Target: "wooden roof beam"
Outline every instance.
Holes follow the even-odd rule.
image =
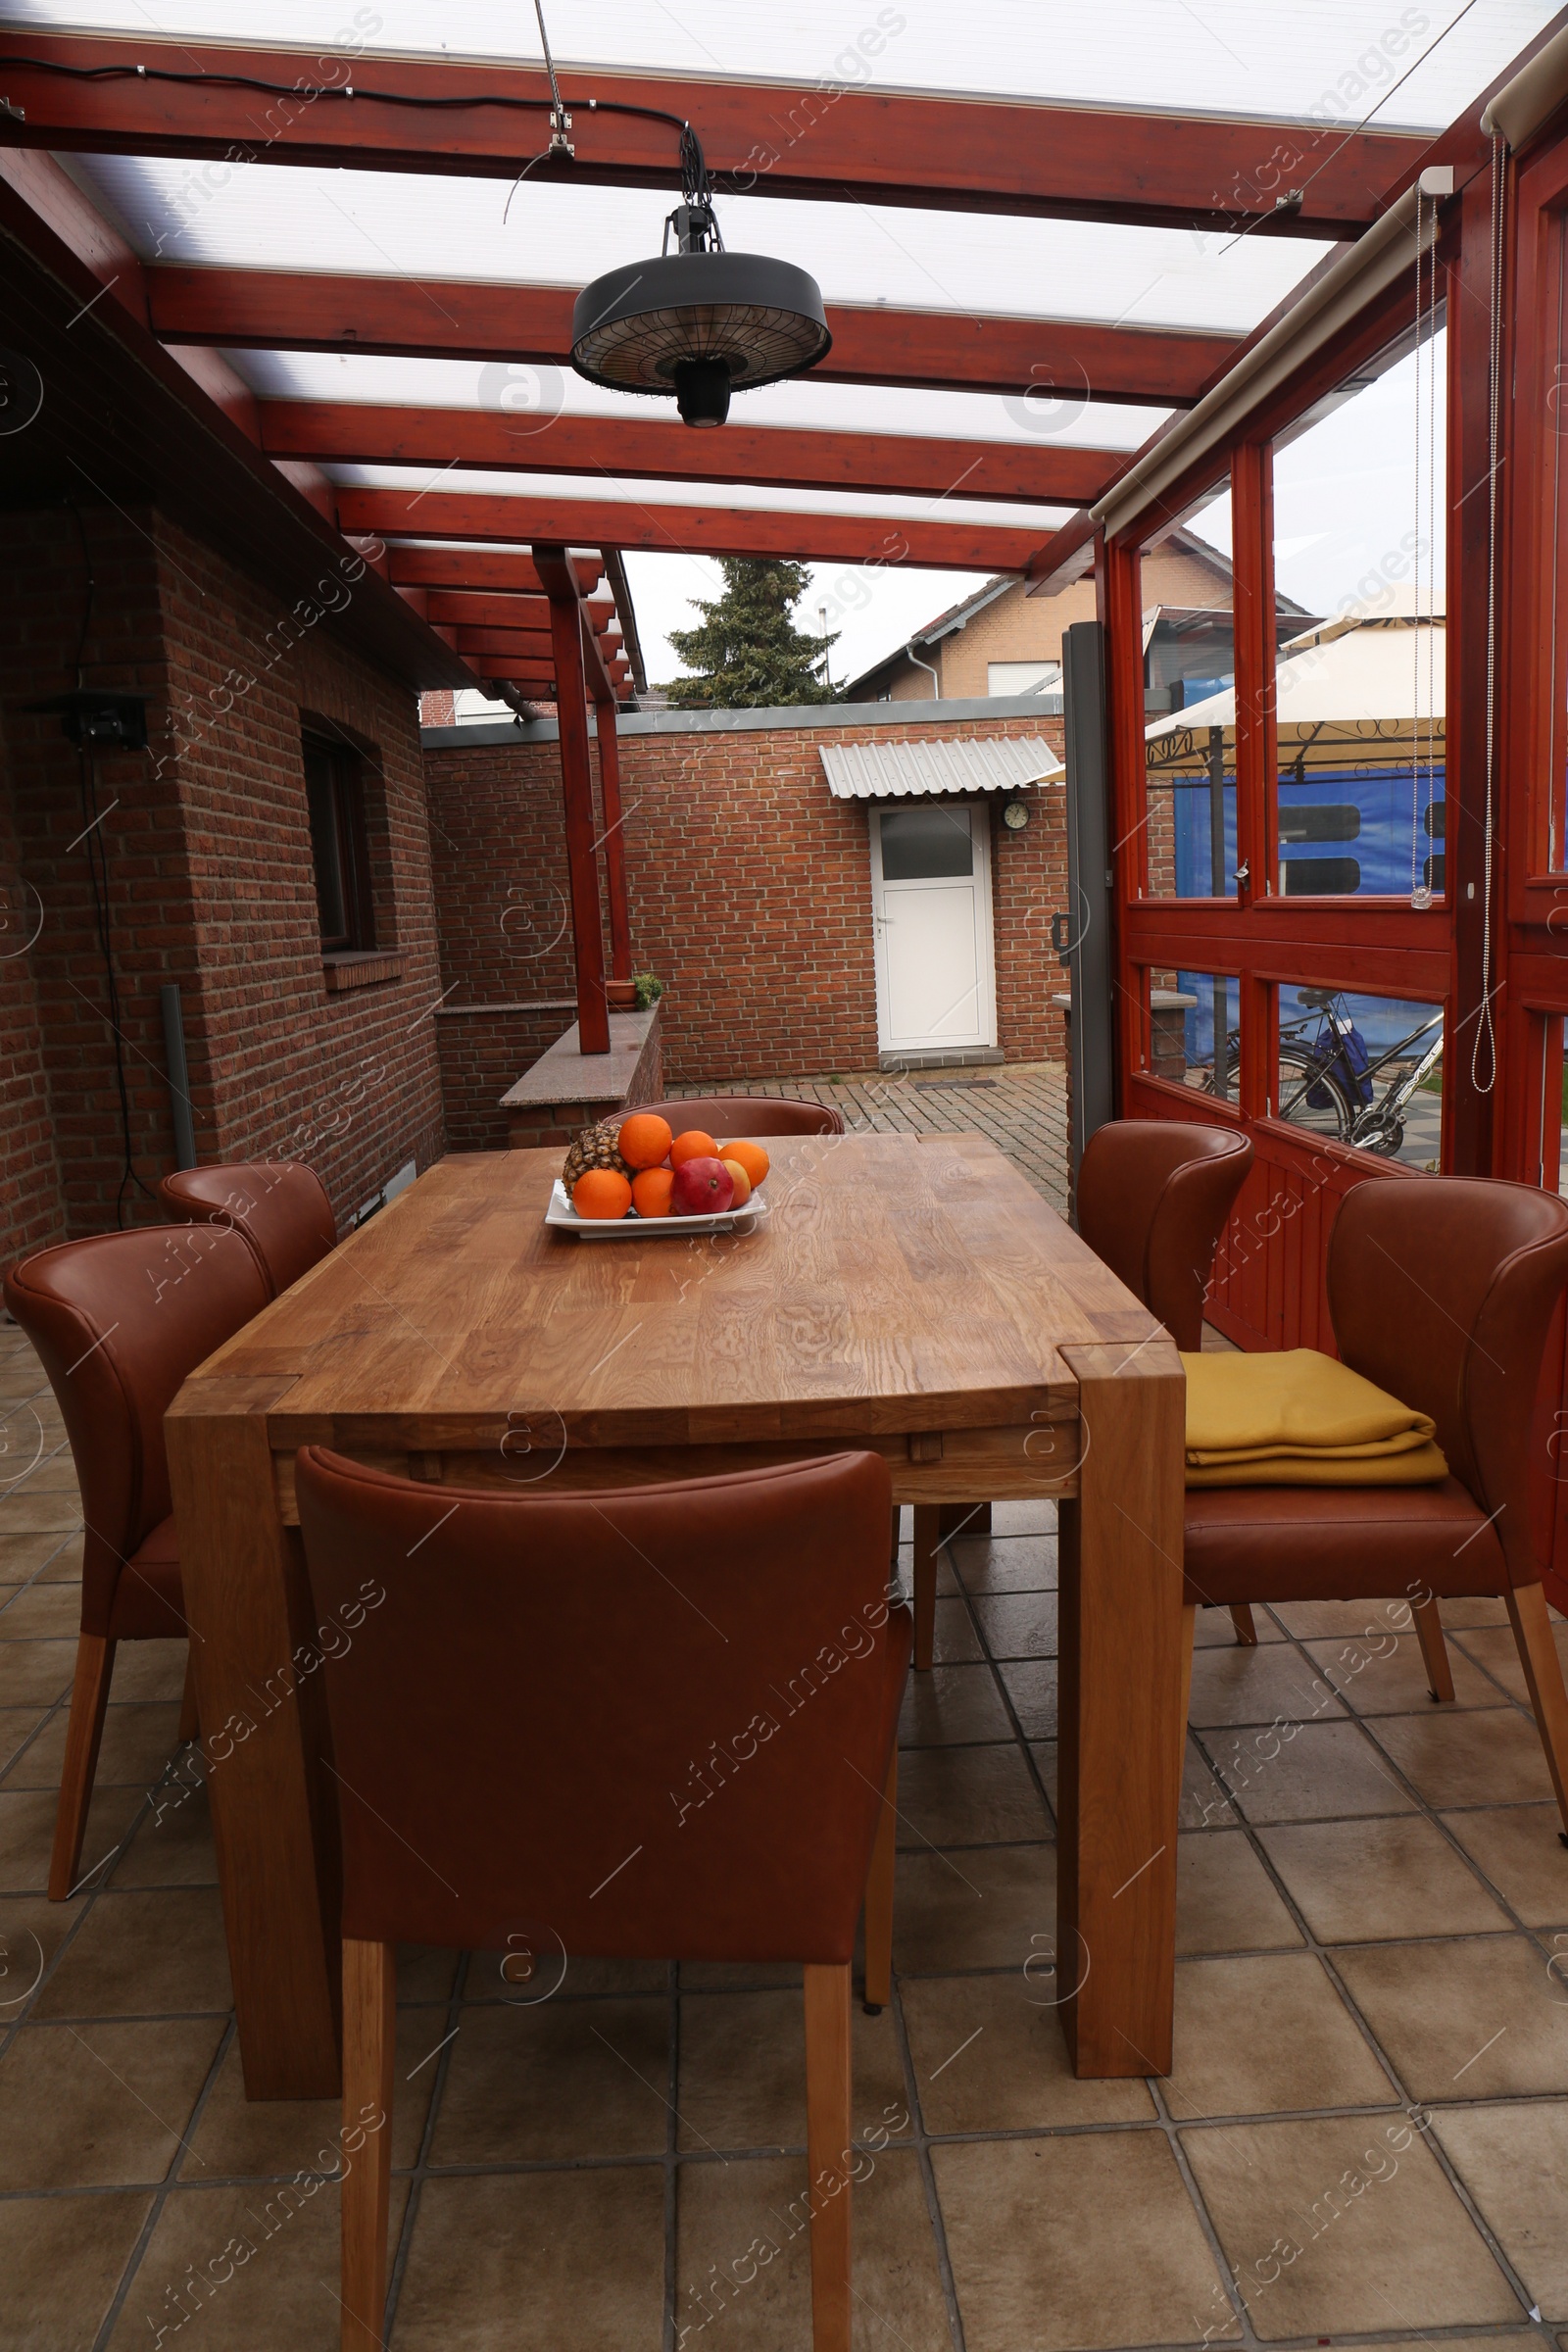
[[[155,331],[168,343],[454,358],[569,367],[574,288],[549,285],[160,265],[147,270],[148,305]],[[1238,346],[1232,333],[1108,325],[1088,321],[828,303],[825,314],[835,342],[827,357],[800,380],[968,391],[1183,408],[1192,405]]]
[[[696,126],[720,192],[1133,223],[1337,239],[1357,235],[1415,169],[1428,142],[1419,134],[1352,125],[887,91],[826,76],[814,85],[572,69],[562,76],[573,122],[574,159],[534,166],[533,180],[674,189],[679,183],[676,140],[683,120]],[[25,119],[6,128],[14,143],[63,150],[174,156],[514,179],[521,159],[543,146],[551,93],[542,68],[378,55],[318,59],[313,49],[60,33],[13,25],[0,39],[7,96]],[[862,64],[887,38],[869,26],[853,54]],[[76,78],[59,69],[120,69],[112,78]],[[1278,197],[1298,187],[1300,203],[1280,209]]]

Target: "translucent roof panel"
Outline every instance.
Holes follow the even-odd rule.
[[[758,426],[987,440],[1021,447],[1086,446],[1130,451],[1142,445],[1168,414],[1159,409],[1067,400],[1048,406],[1013,397],[872,387],[814,380],[808,377],[736,394],[730,411],[735,421]],[[518,425],[559,414],[615,418],[658,416],[655,405],[586,381],[567,368],[545,366],[514,370],[528,381],[514,383],[504,364],[350,355],[240,350],[225,356],[262,397],[335,403],[510,413]]]
[[[187,264],[580,286],[604,270],[659,252],[677,191],[523,183],[513,191],[491,179],[249,165],[235,167],[216,190],[188,161],[106,157],[76,160],[77,175],[114,209],[142,258]],[[811,271],[828,301],[976,315],[1051,318],[1240,333],[1250,331],[1333,246],[1321,242],[800,200],[733,197],[718,204],[725,241],[733,250],[764,252]]]
[[[1377,121],[1389,127],[1444,127],[1552,18],[1545,0],[1432,0],[1422,9],[1396,9],[1387,0],[1102,0],[1098,8],[1044,8],[1019,0],[910,0],[847,15],[839,0],[791,0],[789,7],[739,7],[731,0],[547,0],[546,21],[568,95],[571,66],[974,94],[1167,111],[1358,122],[1384,99]],[[383,52],[431,54],[455,61],[538,62],[533,12],[520,0],[380,0],[373,9],[350,11],[343,0],[6,0],[8,24],[121,33],[143,41],[255,42],[364,56]]]
[[[325,469],[340,486],[428,493],[439,483],[441,495],[516,498],[520,512],[535,500],[556,499],[628,506],[641,514],[669,504],[732,511],[761,511],[868,518],[888,522],[914,519],[1013,530],[1038,529],[1042,541],[1067,519],[1070,510],[1052,506],[828,491],[759,488],[674,479],[621,478],[600,472],[590,476],[466,469],[462,474],[422,467],[332,464]],[[519,535],[527,536],[526,517],[519,521]]]

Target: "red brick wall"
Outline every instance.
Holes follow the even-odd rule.
[[[46,1165],[11,1166],[28,1148],[5,1138],[2,1253],[157,1213],[150,1196],[173,1160],[159,990],[169,980],[181,985],[198,1152],[204,1160],[294,1152],[319,1168],[341,1217],[370,1196],[403,1160],[439,1154],[442,1120],[432,1009],[439,993],[416,696],[331,641],[328,621],[309,629],[291,616],[288,596],[258,585],[157,514],[83,508],[80,526],[63,510],[0,518],[0,697],[9,710],[5,797],[22,885],[42,900],[43,927],[27,957],[54,1145],[53,1190]],[[402,969],[376,986],[329,994],[319,950],[300,745],[301,711],[345,735],[366,758],[379,945],[392,949]],[[149,752],[97,758],[97,784],[135,1182],[126,1185],[112,1030],[83,846],[80,761],[53,716],[17,713],[15,704],[74,685],[79,644],[85,683],[148,693]]]
[[[0,795],[0,1022],[5,1049],[0,1054],[0,1232],[13,1237],[12,1248],[18,1251],[43,1246],[63,1229],[63,1206],[50,1119],[50,1105],[37,997],[30,953],[41,913],[36,894],[24,883],[9,801]]]
[[[664,979],[664,1069],[671,1083],[874,1068],[877,1051],[867,808],[831,798],[818,755],[820,745],[1019,733],[1016,716],[865,727],[795,727],[621,736],[620,763],[634,966]],[[444,987],[452,1004],[572,993],[558,746],[520,743],[431,749],[425,757]],[[1010,835],[993,812],[993,856],[999,1043],[1009,1059],[1060,1058],[1062,1023],[1048,1002],[1060,977],[1049,945],[1050,913],[1065,905],[1065,836],[1059,786],[1033,795],[1033,823]],[[1060,752],[1061,721],[1043,717],[1035,727]],[[459,1092],[456,1076],[449,1078],[449,1120]]]
[[[443,1008],[436,1018],[448,1151],[470,1152],[508,1148],[508,1115],[499,1107],[501,1096],[575,1019],[575,999],[567,997],[536,1004],[514,1004],[478,1012]]]

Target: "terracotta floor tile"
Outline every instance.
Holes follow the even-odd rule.
[[[176,1761],[151,1791],[127,1847],[107,1882],[116,1889],[217,1885],[218,1875],[208,1792],[190,1754]]]
[[[1529,1705],[1528,1691],[1511,1625],[1493,1629],[1460,1630],[1455,1647],[1460,1648],[1522,1704]],[[1568,1676],[1568,1624],[1558,1623],[1553,1628],[1555,1642],[1564,1671]]]
[[[1217,1606],[1200,1606],[1195,1621],[1195,1644],[1196,1648],[1246,1646],[1238,1643],[1228,1608]],[[1266,1607],[1260,1605],[1253,1608],[1253,1622],[1259,1644],[1280,1642],[1287,1638]]]
[[[111,1703],[125,1701],[179,1701],[182,1695],[189,1643],[183,1638],[124,1642],[118,1647],[111,1689]]]
[[[7,1773],[29,1740],[46,1718],[47,1710],[38,1706],[6,1708],[0,1711],[0,1775]],[[24,1767],[8,1785],[14,1787],[25,1783],[26,1771]],[[53,1783],[44,1785],[58,1785],[58,1772]]]
[[[80,1629],[80,1588],[65,1582],[47,1583],[40,1580],[25,1586],[0,1612],[0,1642],[64,1638],[74,1643]]]
[[[54,1903],[42,1895],[0,1897],[0,2032],[20,2022],[24,2007],[66,1936],[81,1915],[87,1899],[83,1894],[69,1902]]]
[[[23,1534],[0,1533],[0,1581],[10,1584],[24,1582],[31,1578],[56,1552],[65,1540],[58,1531],[42,1533]]]
[[[1189,1738],[1184,1750],[1182,1793],[1178,1824],[1183,1831],[1205,1831],[1236,1826],[1239,1818],[1229,1799],[1222,1784],[1195,1740]],[[1055,1801],[1054,1774],[1047,1783],[1054,1805]]]
[[[992,1656],[999,1658],[1054,1657],[1057,1646],[1057,1601],[1054,1592],[995,1592],[976,1595],[973,1605]]]
[[[1048,1536],[1054,1538],[1056,1531],[1055,1504],[1043,1498],[1038,1500],[994,1501],[992,1507],[992,1534],[994,1539]]]
[[[958,1575],[964,1589],[972,1594],[1055,1591],[1057,1579],[1055,1539],[994,1538],[990,1540],[959,1540],[953,1547]]]
[[[1532,1722],[1512,1708],[1458,1714],[1434,1708],[1426,1714],[1377,1720],[1373,1727],[1375,1736],[1428,1802],[1436,1806],[1519,1802],[1551,1795],[1551,1786],[1540,1741]]]
[[[1254,1648],[1234,1644],[1195,1651],[1190,1721],[1195,1727],[1314,1722],[1343,1716],[1344,1710],[1324,1677],[1306,1664],[1294,1644],[1259,1642]]]
[[[90,2352],[150,2210],[151,2199],[146,2193],[0,2201],[0,2276],[6,2282],[5,2312],[0,2314],[0,2344],[6,2352]],[[151,2342],[151,2333],[143,2327],[142,2342]]]
[[[1260,1839],[1318,1940],[1329,1943],[1505,1931],[1512,1924],[1434,1826],[1420,1816],[1265,1829]]]
[[[400,1945],[397,1960],[397,1996],[400,2003],[445,2003],[451,1998],[463,1954],[446,1947]]]
[[[110,1891],[101,1895],[38,1998],[35,2016],[84,2018],[226,2010],[232,2002],[220,1909],[217,1889],[179,1889],[154,1893]]]
[[[464,2008],[432,2144],[432,2162],[440,2166],[663,2153],[668,2112],[668,2003],[660,1997]],[[420,2018],[419,2030],[426,2049],[448,2031],[444,2018]]]
[[[905,1846],[1034,1841],[1050,1835],[1051,1823],[1016,1743],[1004,1745],[916,1750],[901,1755],[899,1786],[899,1844]]]
[[[69,1640],[31,1640],[0,1642],[0,1705],[52,1704],[70,1692],[77,1643],[74,1637]]]
[[[44,1450],[33,1466],[8,1484],[7,1492],[17,1494],[79,1494],[79,1485],[69,1446],[49,1432],[42,1432]]]
[[[1212,1731],[1203,1740],[1242,1814],[1255,1824],[1322,1817],[1405,1812],[1415,1809],[1382,1757],[1354,1723],[1341,1721],[1304,1724],[1290,1739],[1285,1733]]]
[[[57,1532],[36,1540],[50,1547],[49,1556],[38,1571],[39,1582],[55,1581],[79,1582],[82,1572],[83,1538],[79,1532],[62,1538]]]
[[[895,1964],[901,1973],[1022,1966],[1032,1952],[1046,1947],[1031,1938],[1049,1938],[1054,1931],[1056,1855],[1054,1845],[1040,1844],[959,1850],[951,1857],[921,1848],[899,1855],[894,1925]]]
[[[679,1983],[681,1991],[731,1991],[790,1989],[800,1993],[804,1981],[799,1963],[699,1962],[685,1961],[679,1965]]]
[[[1056,1659],[1012,1661],[999,1668],[1025,1739],[1032,1740],[1056,1739],[1058,1704],[1058,1676]]]
[[[1568,2320],[1568,2225],[1565,2221],[1568,2176],[1568,2102],[1435,2110],[1433,2128],[1546,2321],[1559,2326]]]
[[[929,1673],[910,1674],[899,1726],[900,1748],[957,1742],[1006,1740],[1012,1731],[990,1665],[937,1666]]]
[[[1346,1601],[1312,1601],[1272,1604],[1274,1613],[1292,1636],[1302,1641],[1336,1638],[1376,1642],[1389,1634],[1400,1635],[1413,1629],[1413,1619],[1407,1601],[1384,1597]],[[1444,1601],[1444,1611],[1464,1605]],[[1501,1603],[1487,1604],[1501,1612]]]
[[[1399,1636],[1388,1631],[1370,1642],[1356,1638],[1312,1642],[1307,1645],[1319,1671],[1359,1714],[1421,1713],[1433,1704],[1418,1638],[1414,1634]],[[1492,1708],[1501,1703],[1503,1693],[1475,1667],[1456,1642],[1447,1644],[1454,1689],[1454,1708]]]
[[[1177,1903],[1177,1952],[1182,1955],[1298,1946],[1303,1938],[1246,1836],[1239,1832],[1212,1836],[1191,1832],[1182,1834],[1178,1845]]]
[[[24,2027],[0,2061],[0,2189],[105,2186],[161,2182],[175,2164],[195,2102],[208,2077],[223,2031],[223,2020],[214,2018],[151,2023]]]
[[[24,1490],[11,1494],[0,1494],[0,1535],[74,1531],[81,1525],[80,1501],[74,1494],[31,1494]]]
[[[552,1963],[554,1990],[549,1997],[569,1999],[602,1993],[627,1995],[668,1992],[669,1963],[662,1961],[567,1956],[564,1971],[559,1953]],[[514,2004],[514,1988],[502,1978],[505,1955],[498,1952],[470,1953],[465,1988],[466,2001],[504,2001]]]
[[[337,2352],[341,2333],[339,2191],[335,2182],[291,2182],[206,2188],[180,2186],[167,2199],[109,2340],[111,2352],[145,2352],[162,2325],[171,2330],[166,2342],[178,2342],[173,2329],[187,2325],[196,2331],[185,2339],[209,2352]],[[394,2179],[390,2203],[392,2240],[397,2242],[408,2183]]]
[[[1031,1981],[1019,1970],[1004,1974],[909,1981],[900,1994],[925,2126],[932,2134],[1149,2121],[1156,2110],[1142,2080],[1080,2081],[1073,2075],[1062,2037],[1058,2006],[1051,1999],[1052,1980]]]
[[[807,2136],[803,1996],[790,1990],[751,1993],[681,1996],[677,2144],[684,2151],[802,2147]],[[858,2138],[906,2113],[905,2083],[892,2010],[869,2019],[856,2000],[852,2007],[853,2116]]]
[[[1194,2341],[1224,2290],[1165,2136],[1152,2131],[1075,2134],[1059,2139],[941,2144],[931,2153],[968,2352],[1100,2352],[1102,2348]]]
[[[1516,2298],[1431,2152],[1401,2115],[1389,2122],[1366,2116],[1211,2128],[1184,2132],[1184,2147],[1260,2339],[1498,2325],[1523,2317]]]
[[[422,2189],[391,2345],[398,2352],[657,2352],[662,2339],[663,2284],[663,2176],[661,2166],[651,2165],[425,2181]]]
[[[196,2186],[222,2177],[284,2178],[302,2172],[328,2173],[336,2164],[341,2146],[342,2110],[340,2100],[248,2100],[245,2095],[238,2040],[231,2042],[177,2170],[182,2184]],[[438,2066],[428,2055],[448,2030],[443,2011],[408,2009],[398,2014],[394,2078],[392,2162],[405,2170],[416,2164]]]
[[[1528,1926],[1548,1927],[1568,1920],[1568,1851],[1561,1842],[1559,1817],[1554,1802],[1535,1805],[1457,1811],[1445,1816],[1447,1827]]]
[[[741,2352],[793,2352],[810,2342],[809,2234],[805,2160],[787,2157],[722,2164],[685,2164],[680,2169],[677,2193],[676,2339],[695,2350],[710,2326],[714,2344]],[[874,2157],[874,2170],[853,2182],[853,2352],[950,2352],[951,2333],[922,2182],[912,2151],[893,2148]]]
[[[39,1892],[46,1886],[58,1801],[53,1791],[0,1790],[0,1892]],[[139,1791],[110,1787],[93,1794],[83,1843],[83,1873],[111,1854],[134,1819],[143,1802]]]
[[[933,1654],[936,1661],[942,1663],[977,1662],[983,1658],[983,1652],[963,1597],[939,1597],[936,1603]]]
[[[177,1747],[178,1708],[167,1702],[113,1705],[107,1711],[94,1786],[132,1786],[143,1790],[159,1780]],[[58,1789],[63,1765],[69,1711],[62,1707],[5,1783],[8,1788],[45,1788]]]
[[[1318,1959],[1303,1953],[1184,1960],[1177,1967],[1174,2069],[1166,2087],[1171,2112],[1180,2124],[1203,2118],[1398,2102],[1397,2096]]]
[[[1334,1957],[1352,1997],[1414,2097],[1428,2102],[1568,2090],[1568,1988],[1547,1975],[1544,1959],[1533,1941],[1517,1936],[1340,1950]]]

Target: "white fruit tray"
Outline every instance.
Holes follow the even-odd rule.
[[[747,1233],[768,1217],[768,1205],[761,1187],[753,1193],[744,1206],[718,1212],[650,1218],[631,1213],[619,1218],[584,1218],[577,1213],[561,1179],[556,1179],[544,1219],[546,1225],[573,1234],[578,1240],[648,1239],[663,1236],[680,1236],[734,1230]]]

